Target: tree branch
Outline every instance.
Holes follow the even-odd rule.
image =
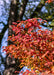
[[[16,22],[18,17],[18,6],[19,0],[11,0],[10,8],[8,21],[9,31],[8,35],[11,35],[12,33],[12,29],[11,28],[12,22]]]
[[[2,20],[0,23],[1,23],[5,26],[6,25]]]
[[[22,0],[22,1],[19,12],[18,17],[19,20],[22,20],[25,10],[28,0]]]
[[[54,26],[48,25],[41,24],[41,26],[48,27],[52,27],[53,29]]]
[[[17,21],[18,17],[18,6],[19,0],[11,0],[10,9],[9,13],[8,24],[7,25],[9,26],[9,30],[8,35],[12,35],[12,27],[11,29],[12,22],[13,22]],[[8,56],[7,54],[6,61],[6,67],[5,65],[6,69],[4,70],[4,74],[2,75],[13,75],[13,74],[16,69],[16,62],[14,58],[8,57]],[[10,44],[10,42],[7,43]],[[12,65],[14,66],[11,66]],[[19,69],[19,68],[18,67],[18,69]],[[16,73],[16,75],[17,75],[17,74]]]
[[[36,8],[34,12],[33,11],[33,15],[32,13],[30,17],[32,18],[36,16],[37,18],[38,16],[38,12],[40,15],[40,12],[42,8],[44,5],[45,4],[40,3]]]
[[[4,34],[8,27],[8,25],[5,25],[4,28],[3,28],[1,33],[0,34],[0,45],[3,38]]]
[[[18,10],[18,6],[19,0],[11,0],[10,8],[8,21],[8,25],[9,25],[13,24],[11,23],[17,21],[18,16],[16,15],[18,15],[18,11],[16,10]]]

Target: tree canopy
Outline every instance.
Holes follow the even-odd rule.
[[[54,8],[53,6],[54,2],[53,0],[33,0],[35,1],[29,0],[11,0],[10,3],[10,8],[8,8],[6,10],[8,9],[9,13],[8,12],[7,24],[5,24],[2,20],[0,23],[2,23],[4,26],[0,34],[0,45],[2,40],[2,39],[4,35],[4,33],[7,29],[8,27],[9,29],[9,34],[8,32],[9,36],[13,37],[13,38],[15,38],[15,32],[15,27],[13,27],[14,32],[13,33],[12,28],[12,24],[16,26],[17,26],[20,24],[21,26],[21,23],[27,22],[29,23],[25,23],[26,25],[24,30],[22,26],[22,31],[23,29],[22,34],[25,34],[26,37],[28,33],[35,32],[35,33],[39,35],[36,35],[39,37],[35,39],[39,40],[37,39],[40,38],[43,40],[43,37],[41,35],[45,36],[45,40],[46,38],[46,36],[47,34],[48,35],[49,33],[49,37],[47,36],[47,38],[48,38],[50,38],[46,40],[51,40],[51,41],[47,41],[51,43],[52,42],[53,42],[54,37],[53,39],[50,37],[53,36],[54,36],[53,32],[54,34],[54,31],[50,32],[52,31],[45,30],[47,31],[39,30],[40,31],[36,33],[35,30],[36,26],[38,29],[39,27],[40,29],[39,24],[44,27],[48,27],[53,29],[52,30],[54,29],[54,16],[53,18],[54,13],[52,12],[54,12],[53,8]],[[19,29],[16,27],[16,31],[17,29],[16,34],[19,33],[17,32],[21,33],[20,31],[21,31],[20,27],[21,28],[19,25],[20,28]],[[52,49],[52,54],[53,52],[54,47],[53,49],[51,46],[51,44],[50,44],[50,49]],[[8,42],[11,44],[11,43],[14,44],[14,41],[15,39],[13,39],[11,42],[12,43]],[[32,24],[33,25],[34,25],[34,32],[33,30]],[[46,53],[46,55],[47,55],[49,51],[44,53]],[[4,1],[4,4],[6,4],[6,1]],[[34,35],[31,37],[35,36],[37,36],[32,33]],[[14,33],[14,35],[12,36],[11,36],[12,34]],[[43,35],[45,32],[46,34],[46,35]],[[27,21],[22,21],[22,20],[26,20]],[[44,60],[45,62],[45,58],[43,58]],[[36,5],[37,3],[39,5]],[[35,22],[37,24],[34,24]],[[49,45],[47,45],[45,46],[49,46]],[[39,46],[36,47],[39,48]],[[15,56],[13,57],[18,57],[16,56]],[[16,21],[19,20],[21,21]],[[30,52],[32,55],[31,51]],[[17,40],[16,38],[16,42]],[[41,43],[40,41],[39,43]],[[43,64],[42,62],[41,64]],[[36,4],[35,3],[36,1]],[[32,19],[29,19],[30,18]],[[36,19],[38,20],[35,20]],[[33,22],[34,20],[34,23]],[[46,41],[45,42],[46,44]],[[54,46],[54,43],[53,44]],[[23,49],[23,46],[22,47]],[[50,53],[49,54],[50,56]],[[51,70],[51,67],[50,68]],[[17,36],[16,37],[17,38]]]

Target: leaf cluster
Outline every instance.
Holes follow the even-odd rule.
[[[4,50],[8,54],[12,57],[17,58],[15,59],[19,59],[20,63],[20,68],[22,68],[24,66],[28,66],[28,68],[32,68],[31,69],[36,71],[37,70],[40,72],[49,71],[49,73],[52,72],[50,73],[54,73],[54,70],[53,72],[52,68],[54,65],[54,30],[52,31],[50,31],[46,29],[47,30],[42,30],[40,24],[45,23],[43,22],[47,22],[46,21],[39,18],[32,18],[34,19],[29,19],[25,21],[19,21],[15,22],[17,23],[13,22],[12,29],[14,32],[15,33],[11,36],[9,36],[8,40],[14,43],[12,44],[7,46]]]

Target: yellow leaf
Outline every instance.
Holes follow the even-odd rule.
[[[34,72],[39,73],[39,71],[37,70]]]
[[[54,72],[54,67],[53,65],[51,70]]]

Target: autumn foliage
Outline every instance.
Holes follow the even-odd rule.
[[[54,74],[54,69],[53,71],[54,65],[54,30],[52,31],[45,29],[47,30],[42,30],[40,24],[45,23],[43,22],[47,22],[46,21],[39,18],[35,19],[37,18],[32,18],[34,19],[29,19],[25,21],[19,21],[15,22],[17,23],[13,22],[12,29],[14,33],[12,36],[9,36],[8,40],[14,43],[12,44],[7,46],[4,50],[4,52],[5,50],[7,54],[10,54],[10,56],[15,58],[18,59],[19,59],[20,63],[20,68],[24,67],[22,66],[28,66],[26,67],[31,68],[31,71],[25,70],[27,71],[22,74],[25,75],[26,72],[26,75],[31,75],[33,74],[29,74],[32,73],[34,74],[32,75],[36,75],[36,73],[44,72],[49,73],[50,73]],[[43,73],[41,74],[44,75]]]
[[[48,2],[49,3],[53,2],[53,0],[47,0],[46,3]]]

